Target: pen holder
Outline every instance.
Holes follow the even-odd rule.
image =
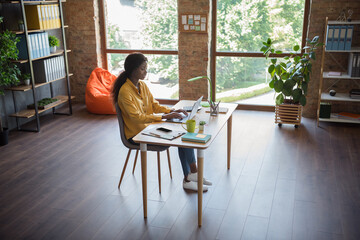
[[[210,116],[217,116],[219,112],[219,104],[220,103],[212,102],[210,104]]]

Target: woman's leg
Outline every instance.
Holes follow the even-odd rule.
[[[193,173],[197,172],[196,161],[195,155],[194,153],[194,149],[188,148],[180,148],[179,146],[178,151],[178,152],[182,167],[184,175],[185,180],[191,171],[191,173]]]

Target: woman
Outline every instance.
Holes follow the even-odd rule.
[[[148,125],[152,122],[157,121],[162,121],[162,119],[182,118],[182,113],[187,115],[187,112],[181,109],[175,110],[159,104],[153,97],[146,84],[142,81],[145,77],[147,73],[147,59],[142,53],[132,53],[126,57],[124,65],[125,71],[121,73],[114,83],[113,90],[113,99],[115,104],[118,104],[122,112],[122,116],[124,121],[125,136],[131,143],[136,144],[132,138],[144,129]],[[178,152],[184,175],[183,188],[185,189],[197,191],[197,169],[195,155],[193,149],[185,148],[178,148]],[[212,183],[204,178],[203,185],[212,185]],[[162,115],[154,115],[154,113],[165,113]],[[207,186],[204,186],[202,190],[207,191]]]

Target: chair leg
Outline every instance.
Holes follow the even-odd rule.
[[[171,168],[170,155],[169,148],[167,150],[168,162],[170,177],[172,180],[172,172]]]
[[[157,154],[158,166],[158,175],[159,189],[159,193],[161,193],[161,174],[160,159],[160,153],[158,150]]]
[[[127,165],[128,161],[131,151],[131,149],[129,149],[126,159],[125,163],[124,164],[124,165],[120,179],[118,186],[118,190],[119,189],[124,175]]]
[[[135,169],[137,161],[137,157],[138,157],[139,150],[136,150],[136,153],[134,162],[132,174],[134,174]]]

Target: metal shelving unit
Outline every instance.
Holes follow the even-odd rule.
[[[14,31],[17,35],[24,34],[26,41],[26,46],[28,59],[21,59],[15,62],[22,64],[28,64],[29,66],[31,78],[31,84],[28,86],[22,85],[18,86],[14,86],[8,89],[12,91],[15,113],[8,116],[16,118],[17,128],[18,130],[40,132],[40,114],[48,110],[53,109],[53,114],[72,115],[72,102],[73,96],[71,96],[69,77],[74,74],[69,74],[67,53],[71,52],[66,48],[65,30],[68,26],[64,26],[62,3],[65,0],[47,1],[27,1],[21,0],[19,1],[5,1],[5,3],[12,4],[19,4],[21,9],[22,19],[25,27],[24,31]],[[27,26],[25,5],[45,5],[48,4],[58,4],[59,8],[60,28],[42,29],[29,30]],[[43,57],[31,59],[31,54],[29,38],[30,33],[42,32],[55,29],[59,29],[61,32],[63,47],[64,49]],[[65,77],[56,79],[45,83],[35,83],[33,64],[34,61],[39,61],[61,55],[65,56],[64,57]],[[46,85],[50,85],[50,90],[51,98],[59,99],[54,104],[44,109],[40,109],[37,104],[38,100],[36,96],[36,89]],[[25,92],[31,90],[34,102],[34,109],[29,109],[17,110],[16,99],[14,92]],[[61,80],[66,80],[67,94],[66,96],[54,96],[52,84]],[[36,129],[25,129],[20,126],[19,118],[24,118],[28,119],[33,118],[36,120]],[[55,112],[55,107],[68,102],[68,113],[61,113]]]

